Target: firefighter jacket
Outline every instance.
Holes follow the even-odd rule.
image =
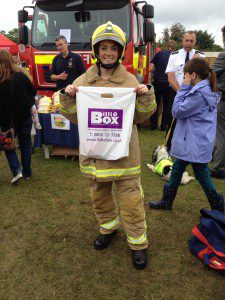
[[[155,112],[156,106],[154,91],[152,86],[148,95],[137,95],[135,112],[132,131],[129,148],[129,156],[116,160],[103,160],[87,157],[80,155],[79,159],[81,172],[86,176],[100,182],[101,181],[110,181],[138,177],[141,171],[140,162],[140,153],[138,135],[136,124],[143,122]],[[99,75],[98,65],[94,64],[82,75],[74,81],[74,84],[78,86],[99,87],[115,87],[136,88],[139,84],[136,78],[132,74],[128,72],[124,66],[120,64],[115,70],[112,76],[107,80],[103,80]],[[76,104],[76,97],[71,97],[65,94],[62,89],[59,98],[59,107],[60,113],[74,123],[77,123]]]

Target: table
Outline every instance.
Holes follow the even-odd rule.
[[[36,129],[36,134],[34,138],[34,146],[35,148],[40,147],[43,145],[45,156],[45,158],[49,158],[49,150],[48,146],[50,145],[63,147],[65,151],[65,147],[69,148],[68,155],[72,154],[71,153],[71,148],[77,148],[79,145],[79,141],[78,126],[70,122],[70,130],[52,129],[51,118],[51,114],[49,113],[47,114],[39,114],[39,119],[42,127],[41,131]]]

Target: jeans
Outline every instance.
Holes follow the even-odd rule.
[[[214,184],[210,176],[210,171],[208,167],[207,163],[192,163],[178,159],[176,159],[173,165],[170,179],[168,183],[168,187],[171,187],[178,188],[180,184],[182,177],[183,174],[186,168],[190,163],[191,165],[195,175],[195,177],[198,181],[203,189],[207,197],[214,197],[218,195],[218,193]]]
[[[15,133],[18,138],[21,154],[21,158],[22,172],[24,176],[29,177],[32,175],[31,168],[31,135],[32,119],[30,115],[24,122],[14,127]],[[5,152],[6,157],[11,171],[12,171],[14,177],[20,173],[21,171],[20,164],[15,150]],[[3,131],[7,131],[9,128],[2,128]]]

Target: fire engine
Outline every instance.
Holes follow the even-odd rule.
[[[56,86],[51,80],[51,66],[54,56],[58,54],[55,47],[55,39],[58,35],[62,35],[66,36],[71,51],[81,55],[87,69],[93,62],[91,52],[91,37],[94,30],[100,25],[109,21],[121,27],[126,35],[127,43],[125,57],[123,64],[126,66],[127,70],[136,76],[139,82],[147,84],[149,80],[149,62],[152,51],[151,43],[154,42],[154,24],[151,20],[154,16],[154,7],[145,1],[127,0],[56,0],[33,0],[33,6],[26,6],[18,12],[19,32],[19,51],[20,59],[29,71],[35,85],[40,95],[46,95],[51,96]],[[28,14],[29,9],[33,10],[32,14]]]

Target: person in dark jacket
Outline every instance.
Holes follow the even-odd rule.
[[[216,73],[218,85],[218,89],[220,90],[222,94],[222,98],[218,106],[217,126],[216,143],[216,152],[215,150],[213,161],[214,159],[213,167],[211,170],[211,177],[223,179],[225,179],[225,50],[219,54],[212,67],[213,71]],[[225,45],[225,26],[223,26],[222,30],[221,28],[224,47]]]
[[[31,130],[32,122],[30,109],[35,104],[34,96],[36,95],[36,91],[28,77],[17,68],[10,53],[3,49],[0,53],[0,123],[1,131],[6,131],[12,127],[14,128],[15,133],[18,138],[21,154],[22,172],[21,169],[20,164],[15,150],[10,151],[5,153],[10,168],[13,174],[12,184],[16,183],[22,176],[28,180],[31,176]]]
[[[52,81],[56,82],[57,90],[59,90],[66,87],[67,85],[72,84],[73,81],[85,72],[85,67],[83,62],[81,56],[70,51],[69,50],[67,41],[65,37],[61,35],[60,35],[56,37],[55,41],[56,47],[59,52],[60,53],[56,56],[55,56],[52,63],[51,78]]]
[[[151,61],[150,66],[150,72],[154,71],[154,81],[153,86],[154,86],[157,105],[157,109],[155,113],[150,117],[151,123],[151,129],[153,130],[157,129],[158,123],[158,115],[159,105],[162,100],[163,104],[163,109],[161,125],[161,130],[164,131],[167,127],[172,118],[171,110],[170,97],[170,88],[168,80],[168,74],[165,73],[169,58],[172,52],[176,47],[176,43],[173,39],[167,42],[167,50],[161,50],[155,55]]]

